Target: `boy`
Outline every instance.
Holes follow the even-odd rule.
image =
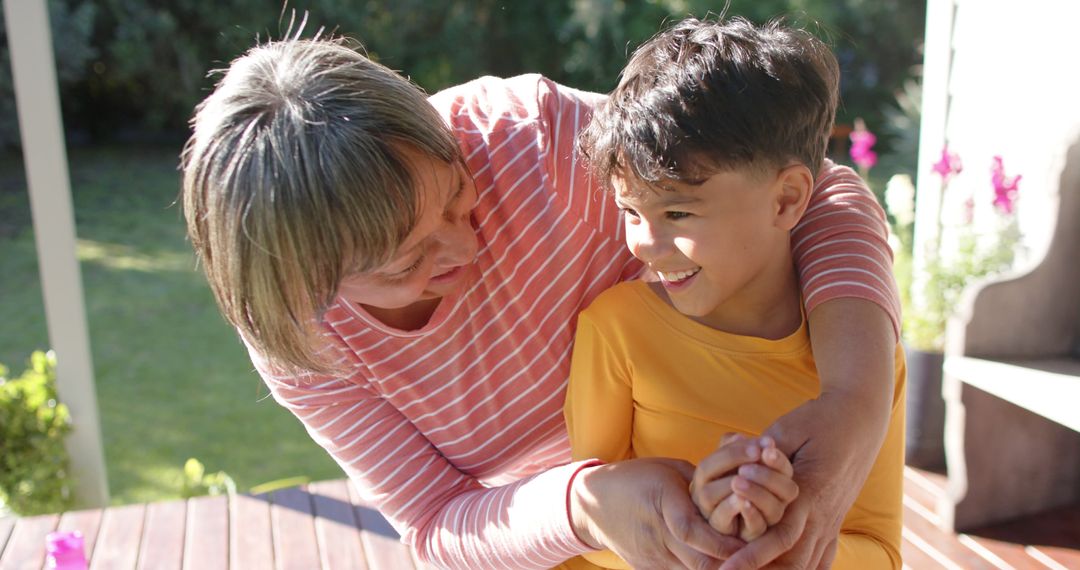
[[[623,215],[626,245],[660,279],[622,283],[603,293],[579,318],[565,409],[574,459],[595,458],[608,461],[655,456],[682,458],[698,466],[692,491],[695,504],[719,531],[752,539],[767,525],[777,524],[796,493],[789,463],[766,441],[750,447],[743,436],[729,437],[712,453],[725,433],[759,435],[772,421],[818,395],[820,389],[791,253],[790,233],[803,217],[816,174],[821,170],[837,101],[838,67],[829,49],[807,33],[771,24],[759,28],[740,18],[724,22],[689,19],[656,36],[636,51],[615,91],[597,111],[579,143],[599,180],[609,180]],[[896,381],[887,436],[864,487],[842,525],[835,568],[899,568],[902,497],[904,369],[902,351],[896,347]],[[585,555],[593,563],[608,567],[624,566],[611,552]]]

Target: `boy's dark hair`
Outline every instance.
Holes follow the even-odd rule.
[[[781,167],[794,160],[806,165],[815,175],[821,167],[834,120],[838,96],[839,69],[835,58],[826,45],[806,31],[788,28],[775,20],[759,28],[741,17],[723,21],[690,19],[675,24],[638,48],[623,71],[619,85],[596,110],[591,122],[578,139],[579,148],[600,181],[609,186],[612,175],[636,178],[651,183],[669,179],[697,184],[718,171],[741,167]]]

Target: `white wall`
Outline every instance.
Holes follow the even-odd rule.
[[[956,219],[965,199],[976,191],[976,203],[985,210],[977,212],[976,223],[991,220],[989,207],[993,194],[990,178],[991,158],[1001,154],[1008,175],[1020,174],[1019,222],[1031,264],[1041,258],[1052,234],[1056,212],[1059,179],[1068,147],[1080,139],[1080,41],[1080,0],[1029,0],[1019,3],[1000,0],[929,0],[920,161],[918,220],[916,256],[934,227],[940,179],[929,172],[932,164],[938,160],[943,142],[963,157],[964,171],[950,183],[945,199],[944,217],[947,225]]]

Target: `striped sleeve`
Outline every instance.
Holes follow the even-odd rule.
[[[594,108],[605,99],[606,95],[582,91],[561,85],[540,76],[526,76],[538,78],[537,94],[538,116],[541,126],[541,147],[544,154],[543,167],[556,193],[571,213],[583,221],[596,232],[620,243],[624,240],[622,218],[611,194],[602,183],[591,176],[587,163],[576,149],[578,134],[587,126]],[[636,278],[644,268],[626,249],[620,248],[625,253],[621,276],[622,280]]]
[[[566,497],[573,475],[590,462],[579,462],[557,467],[504,486],[489,488],[456,468],[399,412],[357,378],[335,378],[313,375],[292,376],[281,373],[249,347],[252,360],[276,401],[295,415],[303,424],[311,437],[331,455],[353,482],[362,498],[377,508],[422,560],[441,568],[479,569],[496,568],[540,569],[553,567],[569,558],[591,550],[577,539],[569,525]]]
[[[839,298],[861,298],[877,304],[890,316],[898,339],[900,332],[900,306],[898,290],[892,271],[892,251],[887,242],[888,228],[884,212],[866,185],[852,169],[828,161],[819,176],[804,217],[792,234],[792,250],[808,312],[824,302]]]

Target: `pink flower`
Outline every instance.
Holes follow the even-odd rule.
[[[942,154],[940,160],[932,166],[932,171],[938,174],[942,177],[943,182],[947,183],[951,177],[962,172],[963,166],[959,154],[949,152],[947,144],[942,150]]]
[[[876,142],[876,136],[865,127],[865,123],[860,119],[855,120],[855,129],[850,133],[851,147],[849,153],[856,165],[863,169],[870,169],[877,163],[877,155],[872,149]]]
[[[994,156],[991,170],[992,174],[992,182],[995,193],[993,204],[999,211],[1005,214],[1012,214],[1014,210],[1015,205],[1018,195],[1018,184],[1022,177],[1020,174],[1010,178],[1006,176],[1003,165],[1003,160],[1001,156]]]

